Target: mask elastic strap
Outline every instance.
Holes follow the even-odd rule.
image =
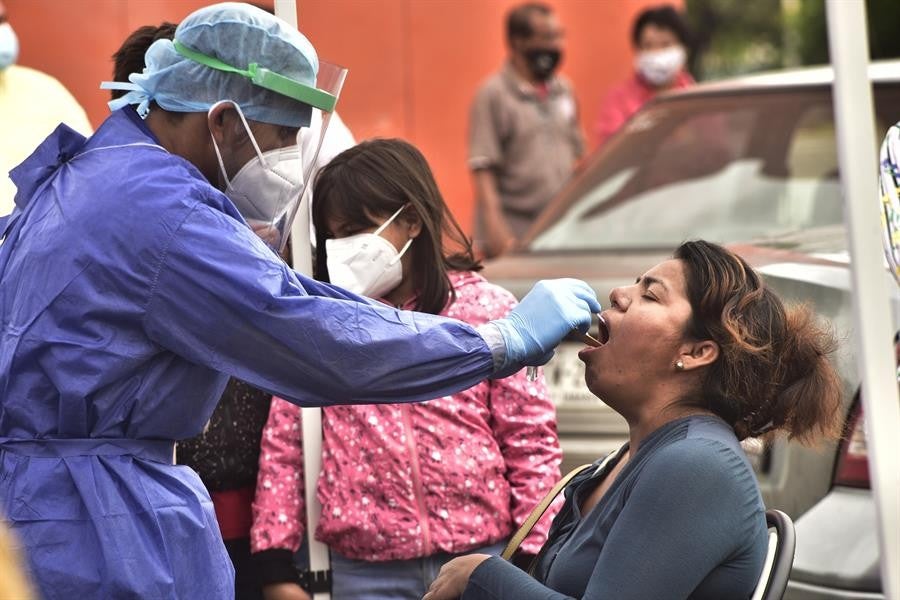
[[[262,164],[268,168],[269,166],[266,162],[262,152],[254,136],[247,120],[239,104],[235,101],[226,99],[227,100],[221,100],[217,102],[210,107],[210,111],[217,106],[223,103],[230,103],[235,109],[239,116],[253,146],[256,153]]]
[[[243,113],[239,105],[235,101],[228,100],[235,108],[238,114],[253,146],[258,157],[263,164],[268,168],[262,152],[253,134],[248,122]]]
[[[372,233],[375,235],[380,235],[386,227],[388,227],[396,218],[406,207],[408,205],[404,204],[388,219],[377,229]]]
[[[220,169],[221,172],[225,180],[227,186],[231,186],[231,181],[229,178],[225,169],[223,159],[217,143],[214,137],[210,131],[211,137],[214,147]]]
[[[413,242],[415,238],[409,238],[407,242],[396,256],[391,260],[389,264],[392,265],[398,262],[406,252],[409,248]]]

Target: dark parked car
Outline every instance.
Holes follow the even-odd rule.
[[[585,278],[603,300],[613,287],[626,284],[664,258],[684,239],[701,238],[728,244],[764,273],[768,282],[788,301],[809,302],[820,316],[832,322],[842,343],[835,360],[845,384],[849,420],[857,423],[851,400],[859,383],[854,358],[850,283],[831,94],[832,71],[827,67],[756,76],[704,85],[656,99],[637,113],[615,137],[591,157],[536,222],[520,251],[488,264],[486,276],[521,296],[537,279],[567,276]],[[848,442],[810,449],[782,440],[744,444],[754,464],[767,507],[781,509],[797,520],[798,555],[787,598],[881,598],[874,510],[866,479],[849,480],[846,474],[865,461],[864,435],[858,426]],[[580,343],[563,343],[544,373],[557,404],[565,469],[594,459],[622,445],[628,432],[623,420],[584,388],[582,365],[576,356]],[[900,61],[871,65],[878,133],[900,119],[900,65]],[[894,297],[894,315],[900,317],[900,296]]]

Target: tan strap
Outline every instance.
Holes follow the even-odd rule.
[[[559,481],[554,486],[534,508],[520,527],[511,538],[501,555],[503,559],[510,560],[517,549],[558,495],[563,490],[570,480],[583,471],[592,466],[591,464],[585,464],[577,467],[572,470]]]
[[[510,540],[500,556],[509,561],[518,548],[558,495],[573,478],[585,470],[592,467],[593,463],[579,466],[572,470],[559,481],[536,506]],[[609,462],[621,454],[623,447],[618,450],[612,452],[596,467],[597,471],[604,469]]]

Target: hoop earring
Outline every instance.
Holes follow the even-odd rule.
[[[677,362],[676,360],[675,366],[676,370],[680,371],[684,371],[685,367],[683,362],[682,360],[678,360]]]

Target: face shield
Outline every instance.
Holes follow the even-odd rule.
[[[264,185],[255,185],[252,193],[229,194],[236,206],[250,226],[266,243],[279,252],[284,248],[293,222],[304,200],[308,201],[312,174],[332,114],[335,109],[348,69],[320,60],[315,88],[252,63],[245,69],[240,69],[215,58],[192,50],[176,40],[173,44],[176,51],[184,57],[213,69],[246,77],[255,85],[313,108],[308,127],[299,128],[296,147],[283,148],[263,153],[254,142],[258,164],[254,169],[263,176],[253,178]],[[229,183],[230,188],[243,175],[240,171]],[[264,182],[268,177],[273,183],[267,188]],[[243,180],[249,179],[245,173]]]

